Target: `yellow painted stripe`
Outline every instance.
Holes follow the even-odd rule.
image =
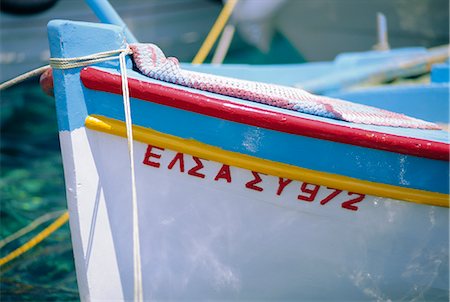
[[[225,150],[190,139],[185,139],[155,131],[148,128],[137,126],[133,126],[133,135],[134,139],[143,143],[192,155],[201,158],[214,161],[241,168],[266,174],[330,187],[343,190],[381,197],[389,198],[423,204],[439,206],[445,207],[449,207],[449,195],[445,194],[401,187],[361,180],[345,176],[334,174],[316,171],[278,162],[268,160]],[[124,137],[126,137],[126,128],[124,122],[101,116],[93,115],[86,118],[86,127],[90,129]]]

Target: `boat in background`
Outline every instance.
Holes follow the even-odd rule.
[[[241,0],[234,14],[235,22],[238,28],[247,27],[252,29],[243,32],[262,33],[255,36],[260,41],[266,40],[264,49],[269,48],[271,39],[265,39],[262,31],[256,29],[261,22],[263,29],[269,26],[270,37],[276,30],[270,29],[273,25],[296,46],[300,54],[308,61],[332,61],[339,54],[351,52],[364,52],[371,49],[375,42],[376,30],[375,16],[379,12],[384,12],[389,20],[391,45],[394,49],[414,46],[427,48],[449,43],[448,34],[448,4],[446,0],[415,1],[413,5],[404,1],[377,1],[370,6],[354,1],[295,1],[274,0],[262,5],[259,0]],[[191,61],[221,8],[220,1],[202,0],[173,0],[167,1],[111,0],[112,4],[123,18],[129,29],[141,41],[150,42],[158,45],[167,53],[176,57],[181,61]],[[43,65],[48,62],[49,55],[44,28],[51,19],[59,18],[93,22],[97,19],[84,2],[68,1],[58,1],[55,5],[43,13],[24,17],[11,15],[2,12],[0,20],[0,51],[0,83],[22,73]],[[234,51],[242,51],[244,42],[235,40],[231,45]],[[296,18],[282,18],[283,13],[296,14]],[[310,72],[316,67],[307,67],[306,71]],[[300,75],[299,82],[308,77]],[[291,26],[294,20],[302,23]],[[263,6],[269,6],[268,10],[262,10]],[[295,69],[298,63],[287,69]],[[319,65],[319,74],[324,70]],[[253,8],[258,4],[258,10]],[[326,37],[319,38],[319,34]],[[256,41],[254,37],[249,41]]]
[[[161,46],[170,54],[178,57],[182,60],[190,61],[196,53],[214,21],[222,6],[219,1],[203,0],[176,0],[154,1],[126,0],[110,0],[112,4],[120,14],[134,35],[141,41],[151,41]],[[58,1],[54,6],[39,14],[29,15],[13,15],[1,12],[0,25],[0,83],[33,69],[48,64],[49,54],[46,29],[46,25],[50,20],[58,18],[94,22],[98,20],[85,1]]]
[[[432,65],[437,63],[444,62],[449,58],[449,45],[445,45],[430,49],[419,47],[411,47],[380,51],[376,50],[370,51],[344,53],[337,55],[334,61],[312,62],[297,64],[257,65],[235,64],[182,64],[183,68],[190,70],[260,82],[298,87],[314,93],[328,95],[360,86],[375,86],[401,78],[415,77],[429,73]]]
[[[431,71],[430,82],[425,83],[414,81],[411,83],[391,85],[379,85],[350,89],[346,89],[328,94],[333,97],[341,98],[362,104],[373,106],[419,118],[434,122],[440,124],[444,129],[449,130],[449,102],[450,98],[449,69],[449,62],[433,65]]]
[[[388,0],[366,1],[344,0],[335,1],[325,0],[304,1],[292,0],[274,0],[263,3],[258,0],[241,0],[233,17],[238,31],[246,40],[263,49],[268,49],[273,33],[280,31],[296,48],[306,61],[332,61],[337,54],[348,52],[359,52],[373,49],[378,26],[373,22],[378,12],[384,14],[389,22],[389,43],[391,48],[400,48],[414,46],[419,46],[428,48],[449,43],[449,2],[445,0]]]
[[[140,57],[140,46],[132,45],[135,66],[143,65],[146,76],[132,69],[133,63],[126,58],[134,142],[129,146],[122,86],[123,75],[117,59],[89,66],[53,70],[55,93],[71,229],[80,296],[82,300],[132,300],[136,298],[136,285],[144,300],[233,300],[311,300],[337,298],[344,300],[410,300],[420,297],[426,300],[448,299],[449,253],[449,148],[448,133],[429,123],[390,113],[313,95],[295,89],[214,77],[216,86],[207,81],[211,76],[187,72],[191,77],[183,78],[176,59],[166,58],[153,45],[147,48],[153,55]],[[50,50],[55,62],[69,62],[71,58],[125,49],[124,34],[119,26],[66,21],[52,21],[49,25]],[[304,96],[307,103],[312,99],[316,110],[324,104],[325,112],[319,114],[285,98],[289,93]],[[357,114],[360,122],[344,120],[333,105],[342,106]],[[137,277],[133,259],[141,259],[142,284]],[[133,248],[133,229],[138,226],[140,248]],[[137,196],[138,217],[133,218],[132,196]],[[230,90],[234,96],[245,96],[258,102],[213,92]],[[129,153],[132,148],[135,165],[130,165]],[[303,112],[295,111],[296,106],[302,107]],[[132,166],[136,177],[133,185]]]

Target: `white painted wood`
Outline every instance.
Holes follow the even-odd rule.
[[[313,202],[297,199],[301,191],[302,182],[292,181],[278,196],[279,178],[262,174],[261,192],[247,188],[245,184],[254,179],[252,171],[231,167],[231,184],[224,178],[214,179],[222,167],[220,163],[203,160],[204,168],[197,172],[205,174],[204,178],[189,175],[187,171],[197,165],[190,155],[184,155],[184,172],[180,171],[179,161],[171,169],[167,168],[176,155],[175,151],[152,149],[162,158],[150,157],[161,166],[156,168],[143,163],[148,146],[135,141],[135,153],[144,293],[144,299],[173,300],[228,299],[287,299],[302,300],[339,298],[343,300],[389,300],[408,299],[445,288],[445,269],[448,265],[448,209],[368,196],[359,204],[357,212],[342,208],[342,203],[354,197],[343,192],[323,206],[319,202],[334,191],[322,186]],[[133,287],[131,197],[127,144],[126,139],[82,128],[69,132],[60,132],[63,155],[75,257],[82,300],[96,300],[133,299]]]

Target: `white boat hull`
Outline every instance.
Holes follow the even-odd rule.
[[[339,298],[343,300],[394,300],[445,295],[448,278],[448,209],[444,208],[358,194],[305,184],[234,167],[227,168],[220,163],[199,159],[167,149],[162,149],[134,142],[135,154],[144,299],[173,300],[228,299],[294,299],[298,300]],[[70,222],[80,293],[82,300],[133,300],[133,264],[130,168],[126,139],[84,128],[60,132],[70,216]]]

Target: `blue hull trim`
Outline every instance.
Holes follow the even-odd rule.
[[[227,150],[319,171],[343,175],[365,180],[442,193],[449,193],[449,187],[446,179],[441,179],[443,175],[449,175],[448,162],[422,158],[317,139],[284,133],[223,120],[145,101],[132,99],[131,105],[134,124],[165,133],[188,139],[192,139]],[[124,121],[122,96],[95,91],[86,90],[85,94],[88,112]]]

